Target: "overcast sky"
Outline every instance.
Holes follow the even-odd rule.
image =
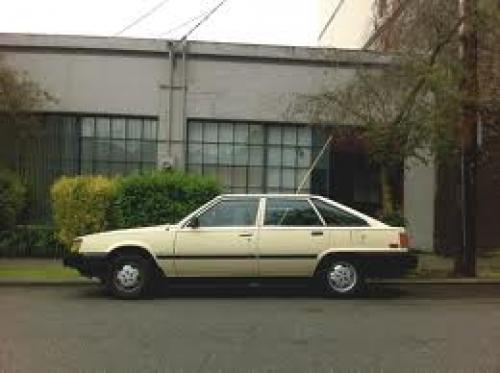
[[[318,32],[318,12],[316,0],[229,0],[205,23],[191,35],[189,39],[237,42],[297,45],[315,45]],[[0,32],[44,33],[65,34],[102,35],[108,36],[116,33],[161,2],[160,0],[3,0],[0,9]],[[217,5],[221,0],[166,0],[165,5],[134,27],[124,32],[122,36],[180,38],[195,25],[196,21],[176,31],[166,34],[167,31]]]

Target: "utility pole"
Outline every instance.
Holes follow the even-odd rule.
[[[461,182],[462,194],[461,198],[462,212],[462,246],[460,254],[457,258],[455,270],[459,274],[466,277],[476,277],[476,271],[476,175],[478,146],[477,141],[477,132],[478,112],[477,108],[478,88],[477,63],[477,7],[476,0],[459,0],[459,14],[464,19],[460,31],[460,55],[463,65],[463,77],[461,88],[464,95],[460,128],[461,164]]]

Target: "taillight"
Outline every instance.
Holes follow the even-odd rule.
[[[401,232],[399,235],[399,247],[404,248],[408,248],[409,244],[409,241],[408,234],[404,232]]]

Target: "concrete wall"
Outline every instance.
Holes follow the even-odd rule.
[[[404,213],[409,224],[408,229],[410,237],[410,245],[415,248],[432,250],[434,246],[434,206],[436,188],[435,165],[431,160],[427,165],[416,161],[408,161],[406,167],[404,185]]]

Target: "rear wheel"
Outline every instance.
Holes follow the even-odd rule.
[[[349,259],[333,259],[328,264],[322,273],[322,281],[324,288],[328,294],[340,296],[349,296],[360,292],[364,286],[364,279],[358,264],[354,261]]]
[[[137,299],[147,294],[152,287],[153,277],[153,267],[151,261],[139,255],[121,255],[112,260],[107,283],[109,288],[116,297],[124,299]]]

